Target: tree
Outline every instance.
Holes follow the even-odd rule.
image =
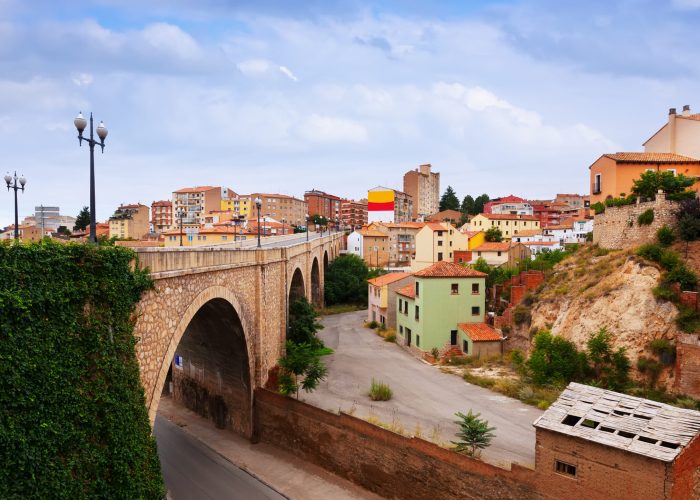
[[[76,231],[84,231],[90,224],[90,212],[88,207],[84,206],[80,211],[76,218],[76,221],[73,230]]]
[[[485,236],[485,240],[488,242],[500,242],[503,240],[502,233],[500,229],[496,227],[491,227],[486,231]]]
[[[535,335],[533,351],[527,364],[532,376],[533,382],[538,385],[543,385],[555,383],[567,383],[573,380],[581,380],[585,374],[587,367],[586,354],[578,352],[574,344],[558,336],[553,336],[549,331],[541,331]]]
[[[441,198],[439,207],[440,211],[449,210],[460,210],[460,204],[455,192],[451,186],[448,186]]]
[[[682,174],[676,175],[670,171],[647,171],[642,174],[639,179],[633,181],[632,193],[637,196],[647,199],[654,199],[659,189],[666,193],[667,198],[674,200],[681,200],[693,198],[696,193],[688,190],[697,180],[692,177],[687,177]]]
[[[604,328],[602,328],[590,336],[587,342],[588,358],[592,364],[591,368],[595,382],[599,383],[609,389],[616,391],[623,391],[629,384],[629,377],[630,363],[624,348],[620,348],[614,351],[611,345],[612,339],[610,333]]]
[[[279,389],[281,394],[288,396],[294,394],[298,400],[300,388],[311,393],[327,375],[327,368],[321,361],[321,357],[332,353],[331,349],[306,343],[296,343],[290,340],[286,344],[286,355],[278,361],[282,372],[279,381]]]
[[[461,206],[461,210],[463,214],[468,215],[474,215],[475,200],[471,195],[467,195],[463,200]]]
[[[327,217],[316,214],[311,217],[311,221],[317,226],[326,226],[328,223]]]
[[[472,456],[478,456],[481,450],[489,446],[494,436],[495,427],[489,427],[488,422],[480,418],[480,413],[473,414],[471,408],[466,415],[460,412],[454,414],[460,419],[454,422],[460,427],[456,435],[460,440],[456,442],[452,441],[455,446],[455,451]]]
[[[62,235],[70,236],[71,235],[71,231],[65,226],[62,225],[57,228],[57,234]]]
[[[328,305],[339,304],[367,304],[367,280],[372,276],[366,264],[363,259],[353,254],[345,254],[338,257],[331,263],[325,275],[325,300]]]
[[[317,321],[317,314],[312,304],[310,304],[306,298],[303,297],[296,300],[290,305],[288,330],[287,339],[295,343],[300,344],[305,343],[319,347],[324,345],[316,335],[319,330],[323,329],[323,325]]]
[[[474,215],[481,213],[483,213],[485,204],[489,202],[490,200],[489,196],[486,194],[482,194],[475,199],[474,204]]]

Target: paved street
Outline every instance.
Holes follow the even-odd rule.
[[[429,437],[439,425],[440,441],[447,442],[455,439],[456,426],[454,414],[458,411],[465,413],[470,409],[481,414],[496,430],[496,436],[482,457],[492,463],[518,462],[523,465],[534,466],[535,434],[532,424],[542,411],[483,388],[469,384],[454,375],[442,373],[438,368],[423,363],[395,344],[385,342],[372,331],[363,327],[366,310],[324,317],[322,321],[326,328],[318,334],[328,346],[334,349],[334,354],[325,358],[330,374],[315,392],[301,396],[307,402],[330,411],[356,411],[355,415],[365,418],[371,413],[387,423],[398,420],[408,433],[413,433],[419,422],[424,437]],[[394,394],[392,400],[385,402],[372,402],[367,395],[372,377],[389,384]]]
[[[165,418],[157,415],[154,431],[157,441],[164,479],[169,492],[169,497],[175,500],[186,499],[282,499],[287,498],[236,466]]]

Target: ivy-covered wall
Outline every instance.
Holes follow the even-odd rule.
[[[136,340],[133,335],[134,311],[142,293],[152,285],[148,274],[131,265],[136,254],[125,248],[70,244],[64,245],[45,242],[25,245],[0,244],[0,498],[163,498],[165,493],[155,441],[152,437],[134,349]]]

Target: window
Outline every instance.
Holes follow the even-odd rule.
[[[501,256],[502,252],[500,251],[498,251],[497,254],[499,257]]]
[[[415,285],[415,296],[418,297],[419,295],[419,282],[416,282]]]
[[[222,240],[225,240],[223,241],[227,240],[227,235],[222,235]]]
[[[406,301],[404,301],[404,312],[407,316],[408,314],[408,302]]]
[[[416,346],[419,347],[420,347],[420,335],[416,335]]]
[[[452,247],[452,241],[450,241],[449,244],[450,247]]]
[[[467,340],[465,339],[463,339],[463,349],[464,354],[468,354],[469,352],[469,344]]]
[[[451,293],[454,294],[458,294],[459,292],[459,285],[456,283],[452,283],[451,286]]]
[[[402,299],[399,299],[399,311],[403,310],[402,309],[402,301],[403,303]]]
[[[437,246],[443,246],[443,242],[442,240],[438,240],[437,242]]]
[[[444,260],[443,259],[443,254],[442,252],[438,252],[437,256],[437,260],[440,261]]]
[[[566,475],[574,477],[576,476],[576,466],[557,460],[555,462],[555,470],[557,473]]]
[[[474,316],[478,316],[480,313],[480,307],[478,306],[472,306],[471,311],[472,315]]]
[[[472,294],[479,294],[479,284],[477,283],[473,283],[472,286]]]
[[[415,308],[415,320],[418,321],[419,319],[419,306],[416,305]]]
[[[404,330],[403,331],[403,327],[401,324],[399,327],[399,333],[402,337],[403,336]]]
[[[593,194],[600,194],[602,189],[602,174],[596,174],[594,180],[593,190]]]

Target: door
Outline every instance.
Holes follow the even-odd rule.
[[[410,329],[406,328],[406,334],[407,346],[411,346],[412,338],[412,333]]]
[[[457,330],[452,330],[451,333],[451,344],[452,346],[456,346],[457,344],[457,334],[458,334]]]

